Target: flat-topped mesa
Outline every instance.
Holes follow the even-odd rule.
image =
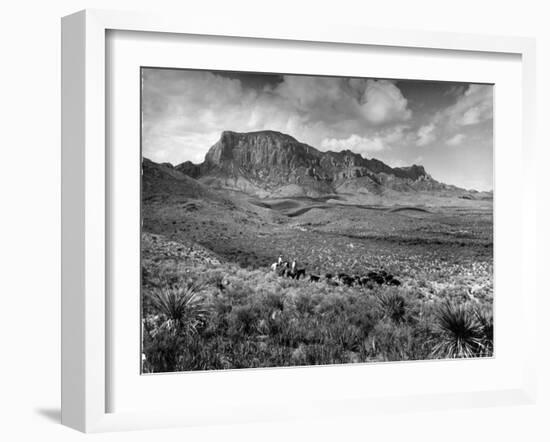
[[[323,152],[309,145],[300,142],[291,136],[280,132],[266,130],[246,133],[227,131],[222,132],[220,139],[209,149],[202,164],[197,165],[188,161],[176,166],[177,170],[194,178],[216,183],[223,186],[239,188],[248,192],[254,192],[260,189],[272,193],[276,188],[294,186],[293,190],[310,196],[334,192],[344,183],[359,178],[364,179],[369,191],[376,191],[376,186],[392,187],[402,191],[418,180],[432,180],[422,166],[414,165],[407,167],[393,168],[376,159],[368,159],[350,150]]]
[[[206,155],[204,164],[209,168],[220,168],[233,172],[241,168],[247,170],[274,168],[292,169],[299,167],[307,167],[313,165],[320,154],[316,149],[299,142],[291,136],[276,131],[264,131],[245,133],[240,133],[228,131],[223,131],[219,141],[212,146]]]

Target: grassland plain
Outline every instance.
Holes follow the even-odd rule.
[[[276,198],[259,200],[243,193],[225,189],[195,195],[171,193],[145,195],[143,200],[142,275],[143,372],[158,372],[428,359],[454,357],[492,357],[493,255],[492,202],[453,199],[436,204],[384,205],[341,194],[319,198]],[[324,277],[327,273],[361,275],[380,269],[390,273],[402,283],[398,287],[370,283],[362,286],[348,286]],[[306,278],[298,280],[280,277],[269,269],[279,254],[289,260],[295,259],[307,272]],[[318,282],[309,281],[310,274],[321,276]]]

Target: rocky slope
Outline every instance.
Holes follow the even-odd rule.
[[[205,198],[213,200],[221,200],[220,196],[198,181],[177,170],[169,163],[158,164],[146,158],[143,158],[142,165],[142,201],[164,199],[168,197],[175,198],[181,197],[187,199],[187,198],[200,199]]]
[[[298,141],[291,136],[273,131],[265,131],[246,133],[240,133],[225,131],[217,142],[208,151],[202,164],[194,164],[188,161],[175,166],[174,170],[197,180],[212,187],[221,187],[237,189],[260,197],[273,196],[305,196],[316,197],[329,194],[357,192],[379,195],[395,192],[434,192],[448,196],[458,196],[470,194],[470,192],[437,182],[419,165],[393,168],[378,160],[365,158],[349,150],[338,152],[322,152],[313,147]]]

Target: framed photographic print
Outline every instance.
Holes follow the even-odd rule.
[[[63,343],[62,421],[82,432],[357,414],[370,412],[525,403],[534,399],[533,349],[535,286],[525,273],[534,263],[534,206],[530,192],[505,177],[528,174],[531,158],[534,81],[533,41],[526,39],[308,26],[304,29],[211,23],[105,11],[84,11],[63,19]]]
[[[493,357],[493,85],[485,84],[174,69],[143,67],[141,71],[142,159],[141,302],[143,373],[457,358]],[[429,170],[445,182],[436,180],[420,163],[433,165]]]

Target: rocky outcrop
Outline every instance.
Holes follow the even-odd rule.
[[[202,164],[194,164],[189,161],[176,165],[175,170],[207,184],[239,189],[248,193],[264,196],[270,195],[283,196],[316,196],[335,193],[344,189],[360,189],[368,193],[382,193],[386,190],[404,192],[449,190],[449,187],[434,180],[421,165],[393,168],[379,160],[365,158],[351,150],[322,152],[313,147],[299,141],[289,135],[274,131],[264,131],[245,133],[224,131],[218,141],[210,148]]]

